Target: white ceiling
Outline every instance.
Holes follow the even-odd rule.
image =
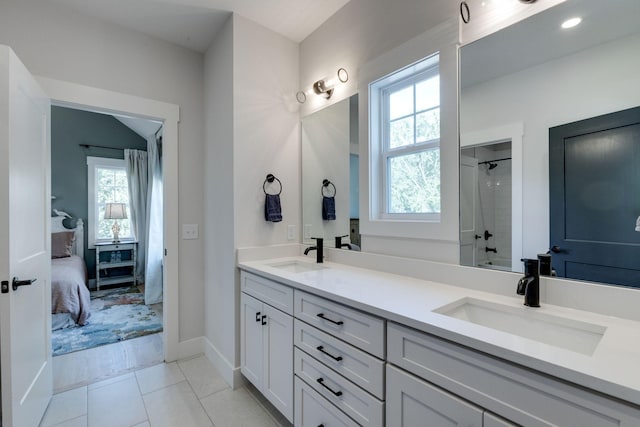
[[[106,0],[49,0],[54,3],[65,6],[82,13],[200,52],[204,52],[218,31],[232,12],[256,22],[296,42],[302,41],[350,0]]]
[[[152,120],[130,117],[125,116],[113,115],[113,117],[129,128],[140,136],[145,139],[149,136],[155,134],[159,130],[162,125],[162,123]]]

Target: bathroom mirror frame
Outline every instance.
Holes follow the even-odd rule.
[[[624,51],[623,46],[640,48],[640,25],[636,22],[640,12],[640,3],[630,0],[617,0],[613,2],[600,2],[596,0],[569,0],[460,48],[460,134],[461,148],[508,139],[504,130],[517,129],[510,132],[517,138],[519,125],[522,129],[522,144],[520,156],[512,150],[512,172],[522,174],[512,176],[513,195],[512,206],[513,235],[511,240],[514,248],[521,249],[520,255],[512,254],[512,271],[522,271],[518,256],[533,257],[549,248],[549,128],[626,109],[640,105],[640,78],[627,70],[637,70],[640,65],[639,55]],[[572,32],[559,29],[562,18],[567,18],[579,13],[584,21]],[[612,25],[591,29],[599,17]],[[554,76],[545,78],[543,72],[553,69],[557,72]],[[579,72],[572,72],[571,61],[575,61],[575,67],[582,66]],[[601,60],[599,65],[587,66],[597,59]],[[579,47],[571,47],[568,41],[577,43]],[[561,99],[560,94],[572,95]],[[552,38],[563,35],[562,40]]]

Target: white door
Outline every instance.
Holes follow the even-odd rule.
[[[478,177],[478,160],[475,158],[461,155],[460,160],[460,261],[461,265],[476,266],[477,245],[476,240],[477,233],[476,226],[476,214],[478,207],[478,189],[477,185]]]
[[[50,311],[51,307],[50,282],[50,101],[11,49],[0,45],[0,277],[2,288],[0,295],[0,346],[2,421],[4,427],[38,426],[52,395],[52,382],[50,330]],[[25,286],[14,288],[11,283],[15,280],[24,281]],[[30,279],[37,279],[33,284],[26,285]]]

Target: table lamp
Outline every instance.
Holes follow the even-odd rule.
[[[104,219],[111,219],[115,220],[112,227],[113,237],[113,243],[120,243],[119,236],[120,226],[117,220],[127,219],[126,204],[124,203],[106,203],[105,208],[105,212]]]

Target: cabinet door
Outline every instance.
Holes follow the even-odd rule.
[[[475,427],[483,427],[483,410],[449,393],[392,366],[387,364],[387,402],[386,426],[409,427],[437,426],[442,427],[454,426]]]
[[[262,392],[265,396],[289,421],[293,422],[293,317],[265,304],[263,306],[266,316],[264,328],[264,380]]]
[[[263,333],[262,316],[267,316],[263,312],[263,304],[254,298],[242,292],[241,297],[241,372],[259,391],[262,387],[263,371]]]

